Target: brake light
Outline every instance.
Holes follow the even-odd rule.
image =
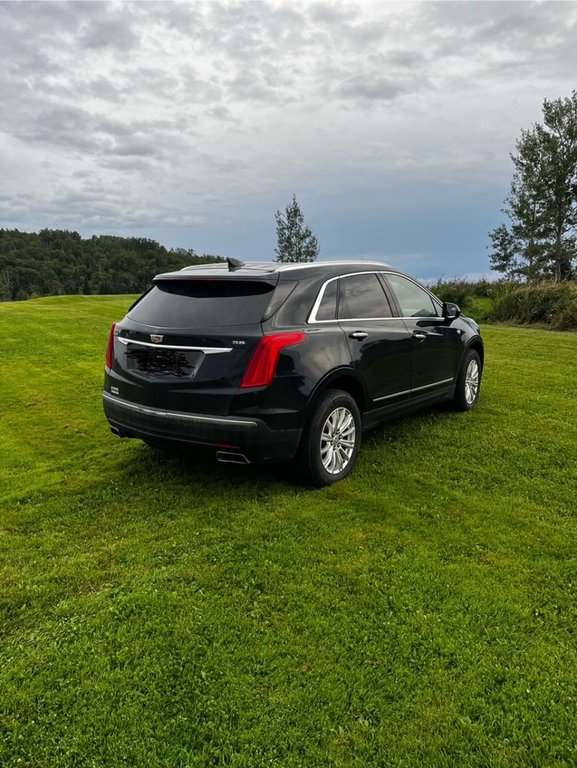
[[[303,343],[306,339],[306,334],[302,332],[292,332],[288,333],[277,333],[263,336],[258,345],[248,365],[241,383],[241,388],[263,387],[270,385],[274,377],[280,353],[283,348]]]
[[[106,365],[110,370],[113,366],[114,352],[114,339],[115,333],[116,323],[113,323],[110,330],[106,352]]]

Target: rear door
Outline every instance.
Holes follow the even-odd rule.
[[[230,400],[240,383],[251,356],[262,335],[261,321],[274,291],[274,281],[218,278],[185,278],[160,281],[132,307],[124,321],[118,326],[115,344],[115,367],[121,375],[118,395],[143,404],[175,410],[220,414],[228,413]]]
[[[410,369],[411,337],[403,321],[395,317],[377,273],[358,273],[341,277],[339,283],[339,295],[338,314],[339,324],[346,334],[353,366],[365,384],[373,408],[401,402],[408,397],[410,388]]]

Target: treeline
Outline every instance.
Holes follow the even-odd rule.
[[[49,295],[139,293],[146,289],[154,275],[193,264],[221,261],[220,257],[205,254],[199,255],[192,249],[168,249],[153,240],[145,238],[127,238],[107,235],[95,236],[85,239],[73,231],[44,229],[38,233],[28,233],[17,230],[0,229],[0,301],[19,300]]]

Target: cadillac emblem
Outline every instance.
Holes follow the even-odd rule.
[[[162,335],[150,334],[150,339],[152,343],[158,344],[162,343],[164,336]]]

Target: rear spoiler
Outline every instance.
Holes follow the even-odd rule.
[[[177,272],[164,272],[152,279],[152,283],[157,283],[175,280],[230,280],[234,274],[234,280],[263,280],[270,285],[277,285],[280,275],[277,264],[257,263],[246,264],[235,259],[229,259],[225,262],[218,264],[199,264],[192,267],[185,267]]]
[[[167,272],[152,278],[153,284],[164,283],[187,283],[193,281],[229,280],[240,280],[251,283],[266,283],[269,285],[275,285],[279,282],[280,275],[277,271],[270,274],[256,274],[258,275],[245,274],[239,275],[237,271],[233,277],[230,272],[226,272],[202,274],[192,274],[189,272]]]

